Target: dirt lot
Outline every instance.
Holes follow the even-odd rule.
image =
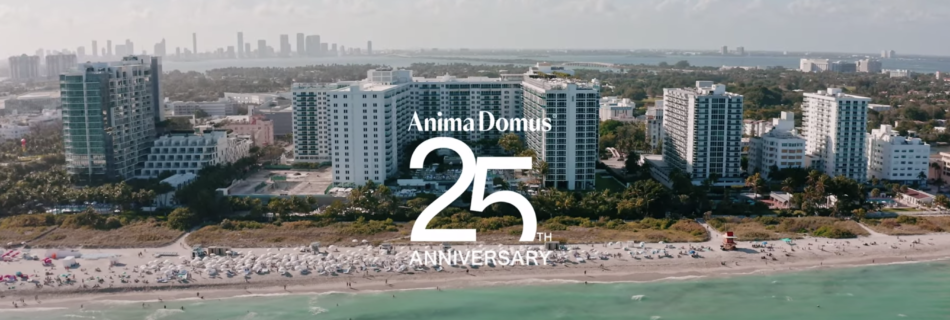
[[[11,242],[15,244],[26,241],[32,240],[40,235],[50,227],[19,227],[15,228],[4,228],[0,229],[0,247]]]

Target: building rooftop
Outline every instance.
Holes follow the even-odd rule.
[[[815,93],[805,93],[804,96],[823,97],[830,97],[847,98],[870,101],[870,98],[856,95],[846,94],[848,93],[843,93],[841,88],[829,88],[826,90],[820,90]]]
[[[885,141],[892,145],[930,145],[916,137],[904,137],[899,135],[899,132],[895,131],[891,125],[881,125],[880,129],[873,129],[869,135],[870,138],[876,140]]]
[[[162,182],[167,183],[173,187],[177,187],[183,184],[193,180],[197,177],[196,174],[188,172],[190,173],[179,173],[171,176],[161,181]]]
[[[571,79],[563,78],[544,79],[534,78],[525,78],[524,82],[533,86],[546,90],[562,90],[566,89],[571,85],[576,85],[578,89],[585,90],[594,90],[594,84],[589,82],[582,82]]]
[[[931,194],[917,190],[908,188],[907,192],[904,192],[904,194],[914,198],[917,199],[924,199],[931,198],[935,197]]]

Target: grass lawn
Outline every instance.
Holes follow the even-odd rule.
[[[598,174],[595,177],[595,187],[597,191],[606,190],[610,190],[614,192],[620,192],[626,189],[626,186],[611,176],[602,176]]]

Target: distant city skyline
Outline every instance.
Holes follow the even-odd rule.
[[[281,34],[320,34],[326,42],[362,49],[367,41],[374,41],[374,49],[448,48],[495,49],[651,49],[716,50],[722,46],[746,48],[746,52],[761,51],[878,53],[884,50],[894,50],[901,54],[950,55],[950,44],[927,35],[943,27],[950,15],[950,2],[935,0],[789,0],[785,1],[743,0],[483,0],[325,0],[321,1],[291,0],[258,1],[248,0],[170,0],[159,3],[141,0],[96,0],[95,4],[55,0],[37,0],[24,2],[0,1],[0,57],[32,53],[39,48],[75,51],[78,46],[90,47],[92,41],[112,40],[120,44],[127,38],[149,49],[164,38],[169,48],[192,48],[191,33],[201,34],[200,52],[207,52],[233,45],[237,31],[244,31],[245,42],[261,40],[277,45]],[[486,23],[489,18],[506,23]]]

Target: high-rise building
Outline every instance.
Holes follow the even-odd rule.
[[[111,40],[107,40],[107,47],[106,45],[107,53],[107,57],[112,57],[113,55],[113,49],[112,42]]]
[[[308,35],[306,41],[307,55],[312,56],[318,56],[321,54],[320,50],[321,40],[319,35]]]
[[[97,57],[99,54],[98,48],[97,41],[93,40],[92,43],[92,55],[93,57]]]
[[[165,39],[162,39],[162,41],[154,45],[154,49],[153,54],[154,56],[163,57],[166,55],[166,44]]]
[[[258,40],[258,44],[257,55],[258,58],[263,58],[267,57],[268,52],[268,48],[266,44],[266,40]]]
[[[245,50],[245,47],[243,39],[243,32],[238,32],[237,35],[237,57],[242,59],[247,57]]]
[[[338,56],[337,45],[338,44],[334,43],[332,45],[331,43],[330,56]]]
[[[328,83],[324,84],[310,83],[294,83],[292,87],[293,99],[293,133],[295,161],[322,163],[331,161],[330,142],[329,114],[327,92],[337,90],[349,85],[348,83]],[[339,132],[336,137],[339,139]]]
[[[329,51],[329,44],[327,43],[320,43],[318,55],[323,56],[323,55],[327,55]]]
[[[338,50],[340,56],[345,55],[346,55],[346,50],[345,46],[341,45],[340,44],[339,52]]]
[[[28,56],[24,54],[22,55],[9,57],[8,61],[10,70],[10,78],[13,80],[18,80],[23,81],[36,79],[40,77],[39,69],[40,61],[39,56]]]
[[[126,52],[123,55],[135,55],[134,44],[128,39],[126,39],[125,42],[125,48]]]
[[[163,111],[164,105],[164,96],[163,85],[160,79],[163,73],[162,61],[165,57],[151,57],[149,61],[150,67],[149,73],[150,77],[150,84],[152,87],[152,95],[153,117],[155,122],[158,123],[165,120],[165,115]]]
[[[77,65],[77,56],[72,54],[59,54],[55,55],[50,55],[46,56],[46,64],[47,78],[52,79],[58,79],[59,75],[69,70]]]
[[[830,71],[845,73],[852,73],[857,71],[857,67],[855,62],[847,61],[839,61],[841,60],[829,63],[828,68],[829,72]]]
[[[880,129],[873,129],[867,136],[867,179],[875,178],[895,182],[901,182],[907,184],[918,182],[925,183],[929,169],[930,145],[916,137],[903,137],[890,125],[881,125]]]
[[[722,46],[720,50],[720,54],[723,55],[727,55],[728,53],[728,46]]]
[[[736,54],[742,56],[746,55],[745,54],[744,49],[745,48],[741,46],[736,48]]]
[[[858,72],[873,73],[880,73],[882,69],[882,65],[879,60],[871,59],[863,59],[857,61],[857,68],[856,66]]]
[[[372,41],[367,41],[367,50],[366,54],[369,55],[373,55],[373,50]]]
[[[664,109],[663,130],[665,136],[663,144],[663,159],[671,171],[677,170],[690,176],[695,185],[715,175],[719,182],[727,184],[742,184],[740,160],[742,151],[741,140],[743,124],[743,96],[726,91],[726,86],[722,84],[715,84],[711,81],[697,81],[695,88],[664,88],[663,105]]]
[[[760,136],[755,136],[750,139],[750,146],[748,166],[748,172],[760,172],[763,177],[769,178],[773,169],[800,168],[806,168],[805,146],[806,142],[804,138],[798,134],[794,126],[794,112],[781,112],[780,118],[773,118],[771,129]]]
[[[244,57],[247,58],[251,56],[251,45],[249,42],[244,44]]]
[[[531,119],[551,118],[552,126],[550,131],[528,131],[524,133],[527,146],[536,152],[538,159],[547,162],[549,172],[542,182],[547,186],[572,190],[589,190],[595,187],[595,167],[598,160],[599,90],[595,85],[562,79],[545,79],[528,77],[522,82],[524,102],[524,118]]]
[[[286,57],[290,56],[291,50],[291,45],[289,41],[289,35],[285,34],[281,34],[283,35],[280,35],[280,56],[285,57]]]
[[[193,33],[193,51],[192,49],[193,54],[197,55],[198,54],[197,45],[197,37],[196,33]]]
[[[840,88],[830,88],[816,93],[805,93],[802,108],[803,115],[802,134],[806,140],[806,155],[810,161],[811,166],[831,176],[844,176],[859,181],[864,181],[867,176],[867,159],[865,139],[869,98],[843,93]]]
[[[306,54],[306,36],[302,33],[297,33],[296,36],[296,55],[299,56],[305,56]]]
[[[86,56],[85,47],[83,46],[79,46],[78,48],[77,46],[76,53],[77,59],[84,59]]]
[[[126,179],[134,177],[146,159],[155,137],[155,96],[153,80],[157,79],[151,58],[147,56],[127,56],[116,62],[83,63],[71,71],[60,76],[61,95],[63,103],[64,141],[67,171],[84,179]],[[120,95],[114,92],[126,92]]]
[[[234,59],[237,58],[234,46],[228,46],[227,49],[226,53],[226,57],[230,59]]]

